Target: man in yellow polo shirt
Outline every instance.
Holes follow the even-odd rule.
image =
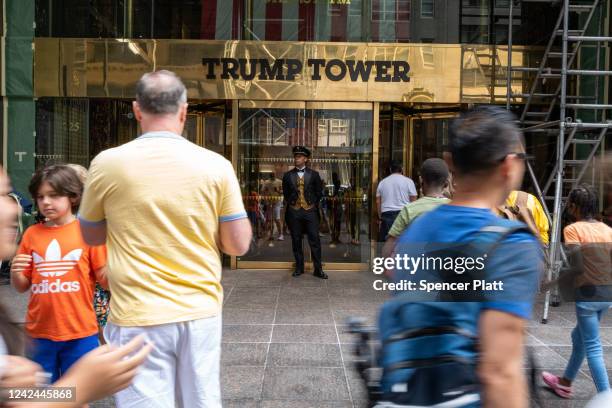
[[[141,333],[156,346],[130,387],[116,395],[117,407],[175,407],[175,401],[186,407],[221,407],[219,379],[222,299],[220,251],[233,255],[243,255],[248,249],[251,238],[251,229],[243,204],[239,185],[231,164],[221,156],[191,143],[182,137],[187,112],[186,89],[178,77],[170,71],[157,71],[143,76],[137,84],[133,110],[143,132],[140,137],[119,147],[103,151],[92,162],[79,214],[83,236],[90,246],[106,242],[108,247],[109,283],[112,295],[109,322],[104,333],[108,342],[115,345],[124,344]]]

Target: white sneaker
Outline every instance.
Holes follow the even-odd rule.
[[[285,236],[281,235],[276,239],[279,241],[284,241],[284,237]]]

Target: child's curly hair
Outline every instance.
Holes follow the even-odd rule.
[[[581,216],[586,219],[590,219],[595,218],[598,213],[598,197],[594,188],[586,184],[581,184],[581,185],[571,190],[568,196],[568,204],[573,204],[579,212]]]

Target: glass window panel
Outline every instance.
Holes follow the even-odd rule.
[[[462,0],[460,20],[461,42],[473,44],[506,44],[508,37],[508,21],[510,0]],[[544,3],[530,2],[517,2],[513,8],[513,44],[518,45],[545,45],[550,36],[559,12],[559,7]]]
[[[427,158],[442,158],[444,150],[448,143],[448,130],[450,122],[453,118],[432,118],[428,119],[416,119],[412,121],[412,133],[411,137],[413,146],[413,157],[412,161],[413,165],[412,171],[413,179],[417,183],[420,166]]]
[[[240,38],[244,13],[245,0],[239,1],[225,0],[131,0],[132,7],[128,14],[127,23],[132,33],[130,37],[137,38],[202,39],[217,39],[224,40]]]
[[[73,98],[51,98],[47,99],[38,99],[37,104],[36,127],[37,134],[36,143],[36,167],[39,168],[48,164],[57,163],[73,163],[88,166],[90,160],[89,147],[89,100]]]
[[[435,5],[434,0],[421,0],[421,8],[420,13],[422,18],[432,18],[434,17],[434,13]]]
[[[103,150],[123,144],[132,140],[136,137],[138,129],[137,123],[132,113],[131,100],[116,100],[96,98],[91,99],[71,98],[39,98],[36,102],[36,167],[39,168],[46,165],[59,162],[80,164],[87,167],[91,159]]]
[[[201,37],[201,19],[202,7],[207,2],[200,0],[153,0],[153,32],[155,38],[193,39]]]
[[[35,7],[36,36],[50,37],[115,38],[124,37],[124,11],[125,5],[124,0],[92,0],[88,1],[76,0],[55,0],[51,2],[47,0],[36,0]]]
[[[197,144],[199,140],[198,139],[198,134],[200,129],[199,126],[199,115],[195,114],[188,114],[186,120],[185,125],[182,136],[191,142]]]
[[[346,109],[307,109],[306,118],[320,125],[316,127],[307,127],[306,132],[316,133],[311,137],[305,138],[317,143],[313,148],[313,156],[311,167],[318,171],[325,185],[325,197],[320,204],[320,226],[323,262],[335,262],[364,263],[369,261],[370,251],[370,211],[372,151],[372,110],[352,110],[348,105]]]
[[[128,27],[126,31],[128,32],[128,37],[133,38],[153,38],[153,32],[152,22],[153,16],[153,7],[152,0],[132,0],[132,7],[128,15]]]
[[[370,4],[370,22],[371,20],[370,33],[371,41],[376,42],[410,42],[412,25],[411,18],[411,0],[372,0]]]

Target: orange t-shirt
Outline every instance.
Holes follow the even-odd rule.
[[[579,221],[565,227],[563,231],[566,244],[571,245],[580,245],[582,268],[582,273],[576,277],[576,282],[577,286],[590,285],[612,285],[612,228],[601,222],[591,221]]]
[[[90,247],[83,241],[78,220],[62,226],[51,227],[41,224],[33,225],[25,231],[17,254],[30,254],[33,258],[33,265],[23,273],[31,281],[30,296],[26,320],[26,331],[32,338],[41,338],[57,341],[67,341],[91,336],[98,332],[97,320],[93,307],[94,290],[96,281],[94,271],[106,265],[106,246]]]

